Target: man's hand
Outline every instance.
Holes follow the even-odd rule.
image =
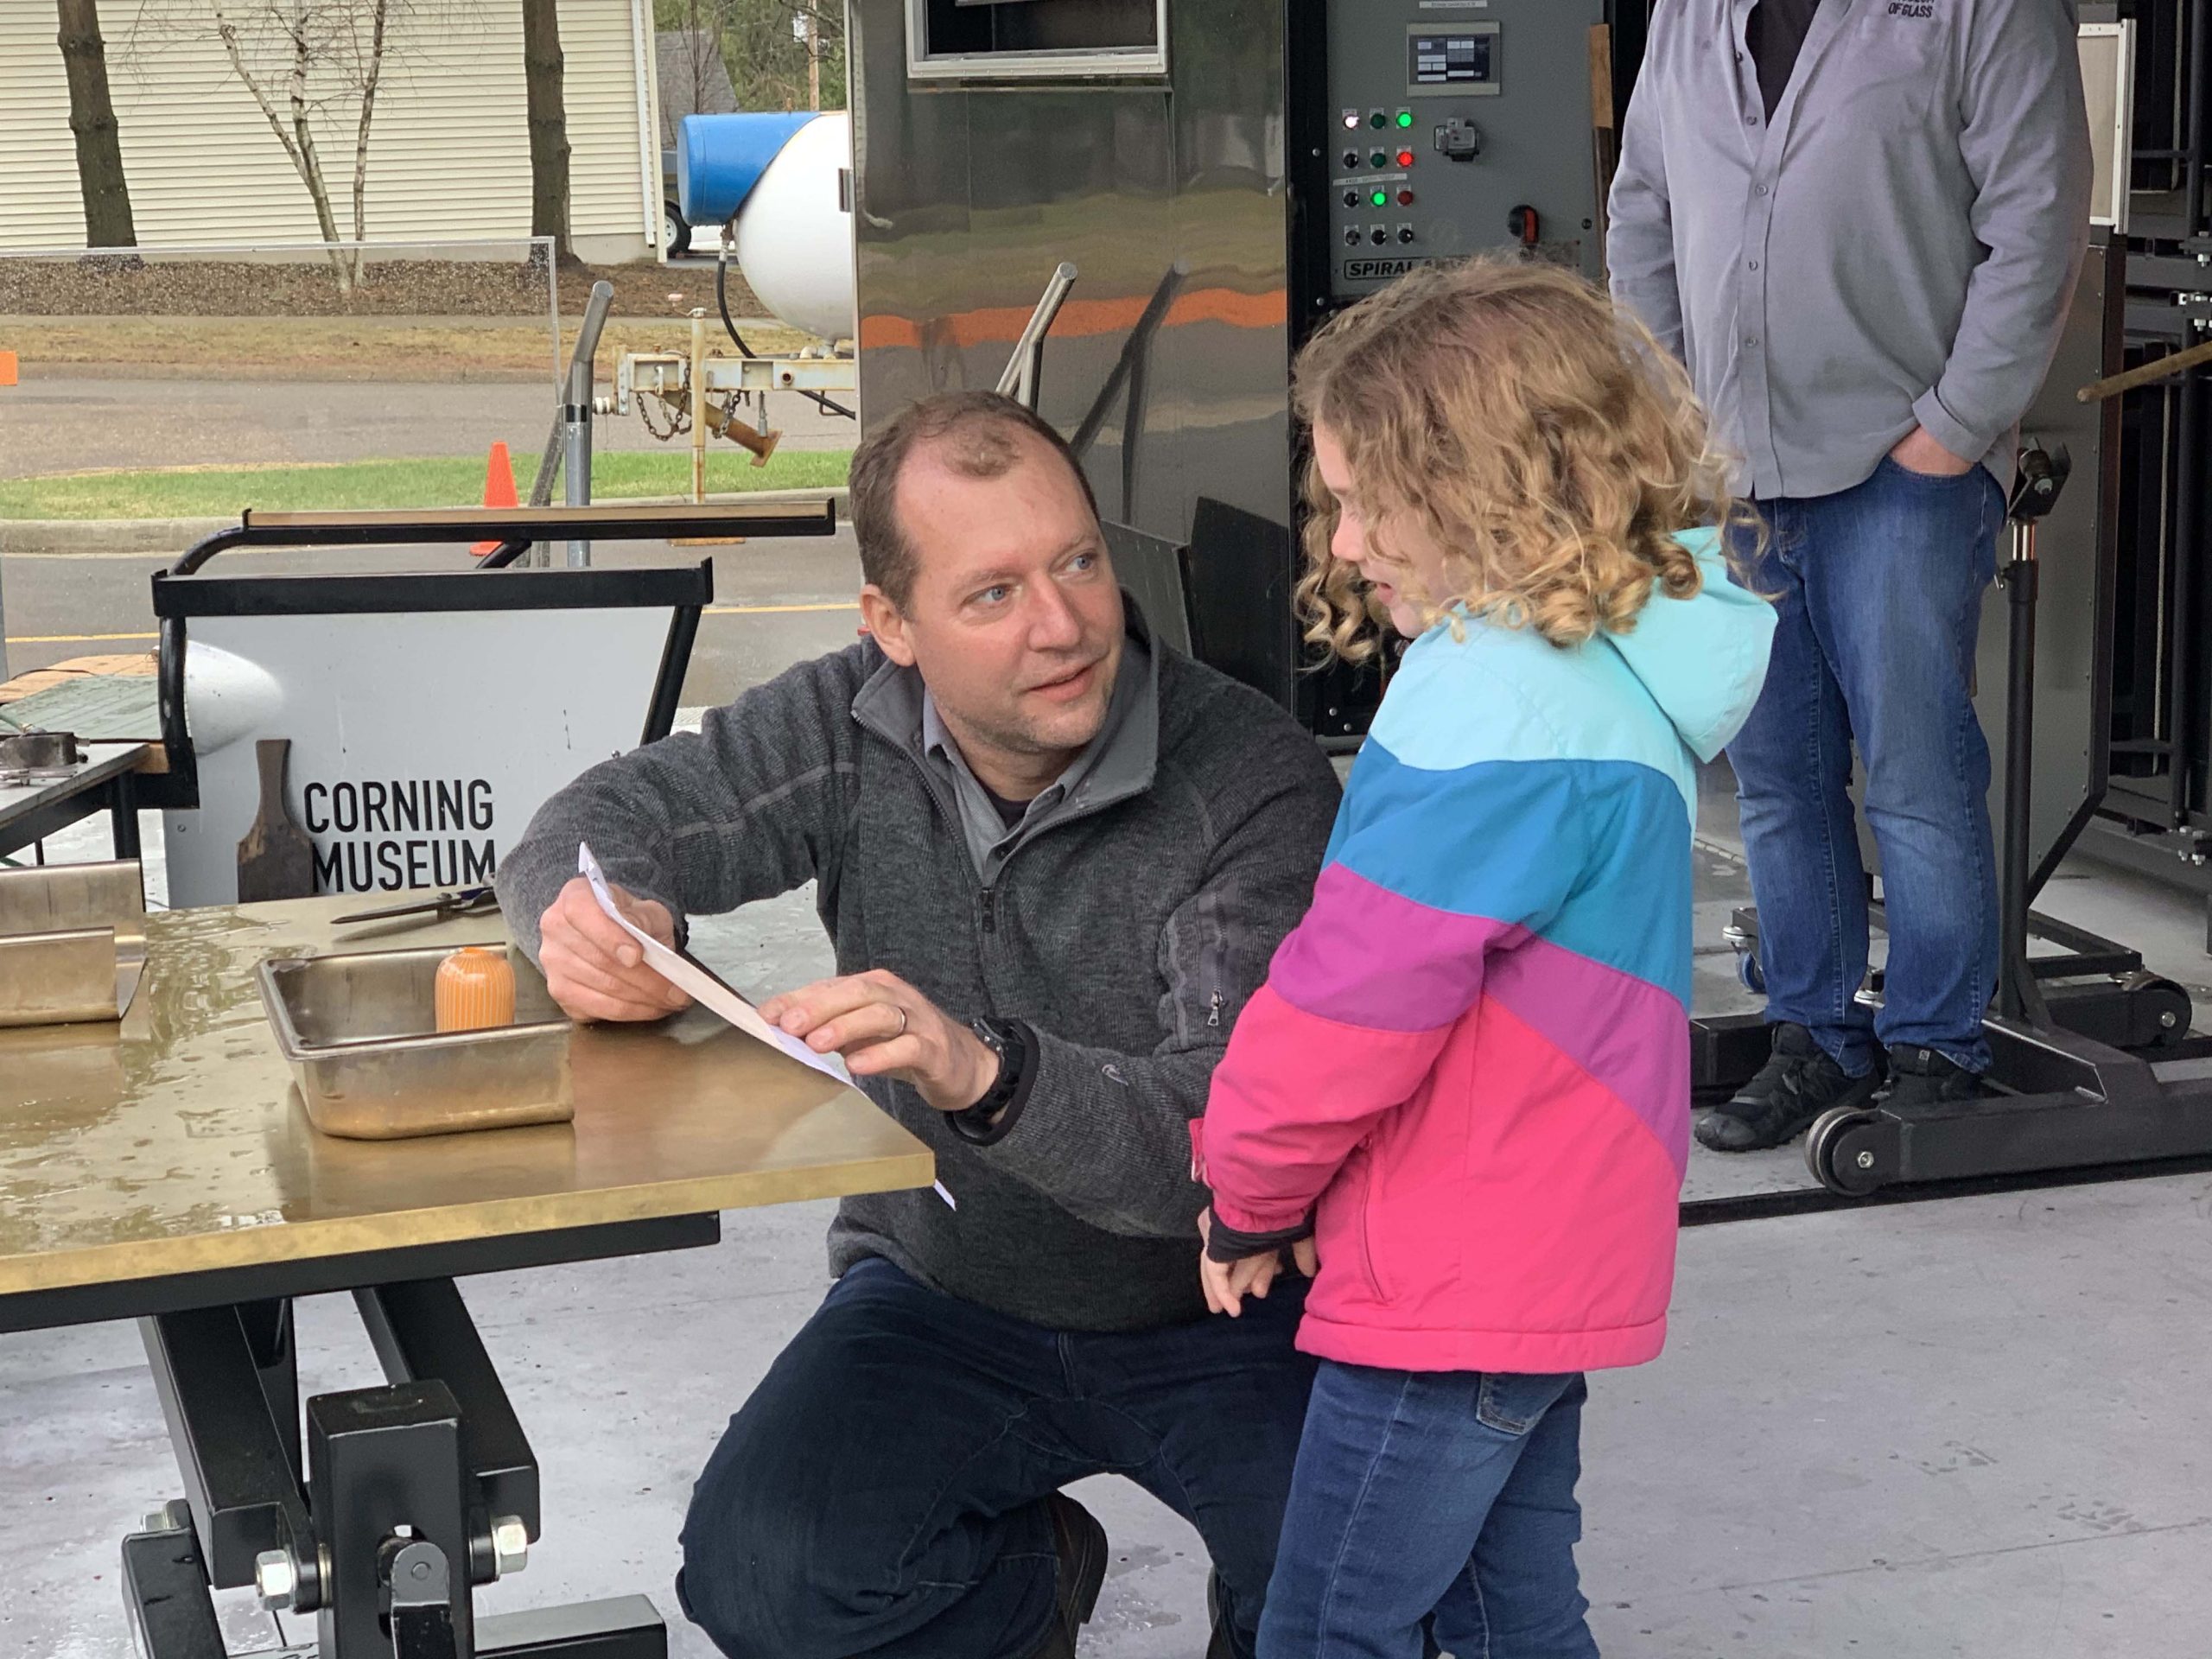
[[[889,1076],[913,1084],[928,1105],[942,1112],[960,1112],[976,1104],[998,1078],[999,1058],[964,1025],[950,1018],[913,987],[888,971],[873,970],[861,975],[827,980],[771,999],[760,1008],[764,1019],[822,1053],[837,1052],[856,1077]]]
[[[1890,451],[1890,458],[1904,470],[1926,476],[1950,478],[1961,476],[1970,471],[1976,462],[1957,457],[1930,435],[1923,427],[1916,426]]]
[[[645,1021],[663,1019],[689,1005],[690,998],[645,963],[642,948],[601,909],[588,881],[580,876],[569,881],[541,918],[540,963],[555,1001],[570,1016],[582,1020]],[[672,948],[675,943],[673,918],[664,906],[609,886],[619,907],[639,930]]]
[[[1210,1239],[1211,1218],[1210,1209],[1199,1215],[1198,1226],[1202,1247],[1200,1261],[1202,1287],[1211,1312],[1240,1318],[1243,1296],[1265,1300],[1282,1265],[1281,1251],[1273,1250],[1230,1263],[1216,1262],[1204,1249]],[[1311,1236],[1299,1240],[1291,1247],[1296,1269],[1309,1279],[1318,1272],[1318,1255],[1314,1241]]]

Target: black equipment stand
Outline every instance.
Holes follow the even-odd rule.
[[[2139,954],[2035,914],[2030,906],[2045,869],[2030,870],[2037,525],[2055,505],[2069,475],[2068,457],[2029,446],[2007,511],[2012,549],[2001,577],[2009,600],[2010,643],[2000,906],[2001,961],[1997,994],[1983,1025],[1994,1057],[1986,1096],[1908,1115],[1879,1107],[1834,1109],[1814,1122],[1804,1151],[1810,1173],[1833,1193],[1860,1198],[1886,1187],[2212,1156],[2212,1068],[2194,1062],[2187,1033],[2192,1007],[2183,988],[2145,972]],[[1696,1021],[1693,1047],[1698,1084],[1707,1088],[1747,1074],[1765,1052],[1764,1024],[1755,1018]],[[1731,937],[1756,948],[1756,917],[1739,912]],[[2031,957],[2031,938],[2056,939],[2064,954]]]
[[[121,1545],[125,1608],[144,1659],[228,1659],[211,1592],[252,1585],[267,1611],[315,1615],[317,1659],[666,1659],[666,1628],[651,1600],[641,1595],[483,1619],[474,1616],[474,1589],[523,1569],[540,1529],[539,1465],[452,1278],[397,1279],[353,1288],[353,1299],[386,1379],[384,1385],[315,1396],[302,1404],[298,1389],[291,1299],[368,1272],[452,1259],[453,1246],[396,1251],[391,1262],[307,1261],[148,1285],[72,1290],[55,1306],[4,1310],[13,1328],[109,1316],[118,1305],[170,1309],[140,1315],[140,1329],[186,1490]],[[480,1264],[504,1268],[710,1244],[719,1236],[719,1217],[707,1214],[534,1236],[493,1245]],[[253,1291],[269,1294],[199,1306],[200,1295]]]

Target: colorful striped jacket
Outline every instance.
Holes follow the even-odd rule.
[[[1648,1362],[1662,1346],[1688,1133],[1688,1032],[1695,760],[1715,756],[1747,715],[1762,684],[1775,620],[1770,607],[1728,581],[1713,532],[1686,534],[1707,575],[1700,596],[1650,601],[1632,632],[1562,651],[1533,633],[1476,620],[1434,628],[1409,646],[1353,768],[1311,911],[1274,956],[1268,982],[1243,1012],[1194,1136],[1218,1219],[1245,1233],[1294,1228],[1315,1206],[1321,1265],[1299,1340],[1307,1351],[1348,1363],[1404,1370],[1557,1372]]]

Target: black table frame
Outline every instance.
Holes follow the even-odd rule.
[[[472,1590],[496,1576],[493,1522],[518,1521],[534,1541],[540,1528],[537,1461],[454,1281],[454,1277],[710,1245],[720,1239],[720,1215],[707,1212],[0,1294],[0,1332],[137,1319],[187,1491],[122,1545],[126,1610],[147,1659],[226,1659],[212,1592],[252,1584],[264,1554],[288,1551],[300,1578],[295,1611],[315,1612],[322,1659],[666,1659],[666,1627],[649,1600],[639,1596],[475,1622]],[[350,1290],[385,1372],[384,1384],[306,1401],[304,1446],[291,1316],[295,1297]],[[399,1608],[389,1581],[395,1527],[403,1522],[453,1568],[446,1599],[429,1607]]]

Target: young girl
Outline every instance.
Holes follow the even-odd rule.
[[[1459,1659],[1584,1659],[1595,1654],[1573,1557],[1584,1370],[1648,1362],[1662,1349],[1688,1137],[1692,830],[1697,760],[1714,757],[1753,705],[1774,624],[1768,605],[1730,582],[1713,525],[1736,512],[1683,374],[1642,330],[1579,277],[1541,265],[1482,261],[1421,271],[1334,320],[1300,354],[1294,402],[1313,434],[1311,569],[1300,588],[1316,641],[1358,658],[1375,609],[1411,639],[1351,774],[1313,905],[1241,1017],[1195,1137],[1212,1198],[1204,1279],[1217,1312],[1266,1291],[1284,1247],[1320,1262],[1298,1340],[1321,1363],[1260,1636],[1261,1659],[1420,1659],[1424,1633]]]

